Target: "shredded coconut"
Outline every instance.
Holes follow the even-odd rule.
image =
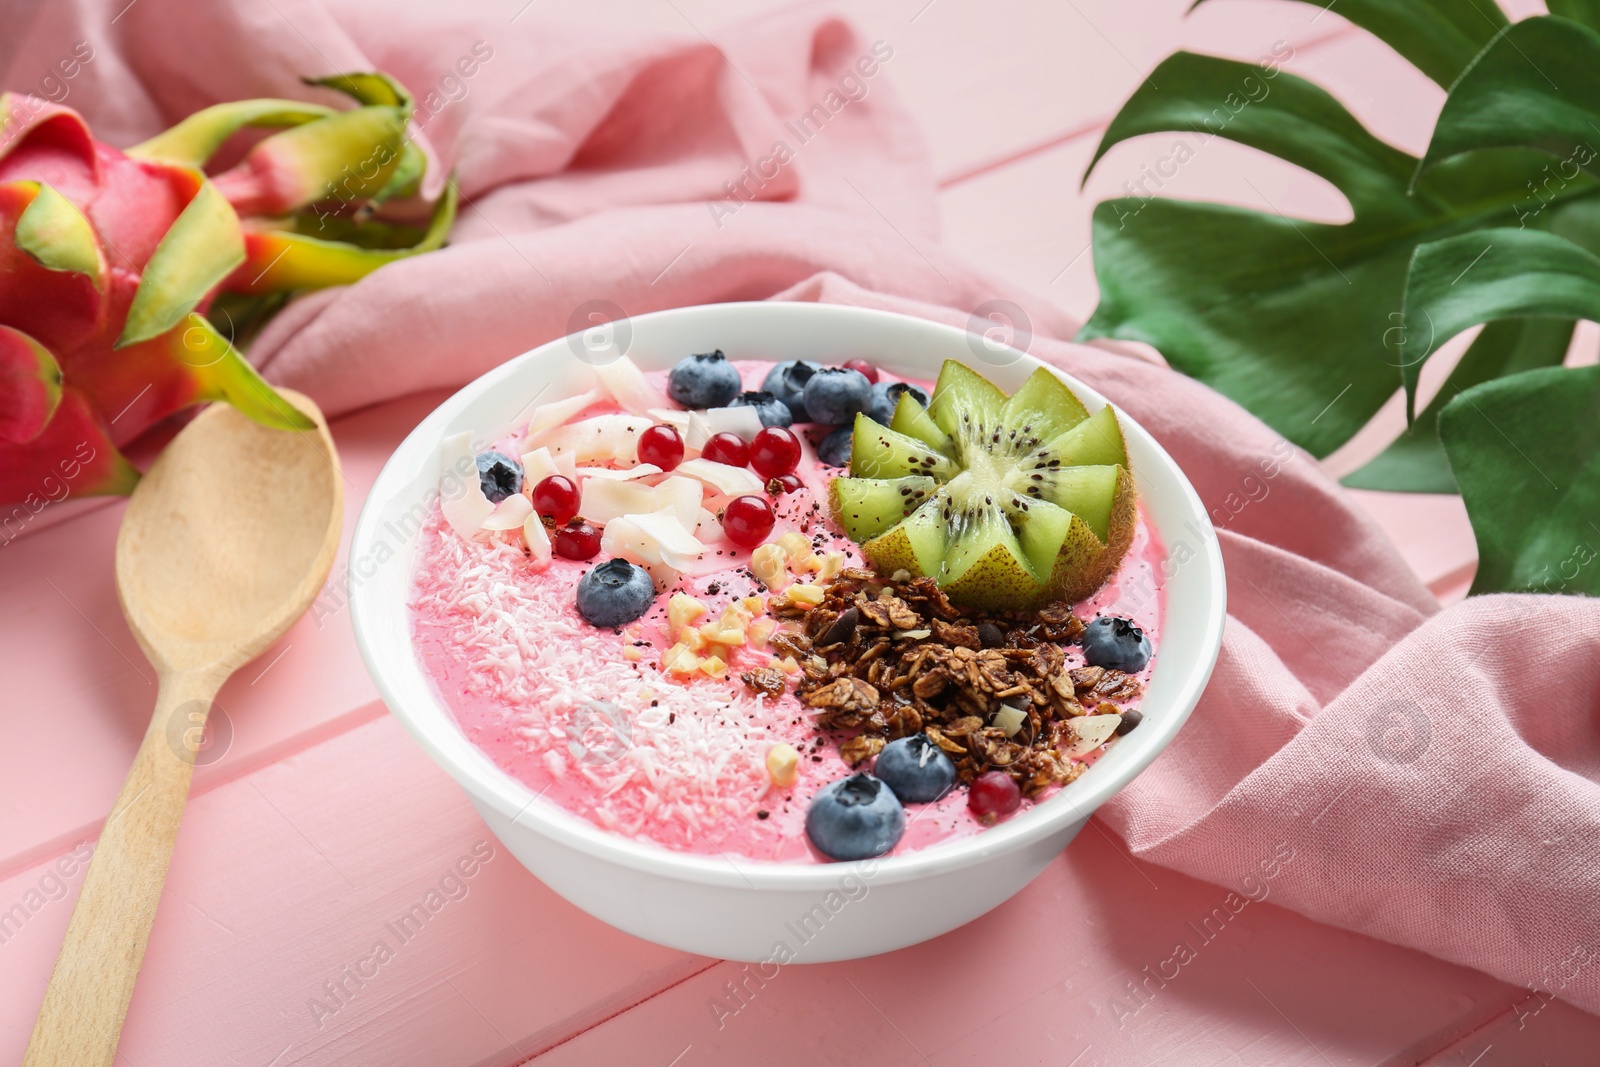
[[[575,611],[575,587],[586,566],[554,566],[534,579],[525,552],[507,539],[465,540],[446,528],[437,510],[423,533],[411,604],[419,642],[447,651],[467,692],[501,706],[525,755],[535,758],[555,785],[580,779],[590,787],[562,791],[562,805],[606,828],[673,847],[715,850],[721,825],[757,807],[768,786],[762,738],[789,739],[774,727],[773,711],[741,686],[712,681],[687,684],[666,677],[652,660],[632,663],[621,656],[628,637],[587,625]],[[590,700],[605,701],[620,708],[619,722],[595,722]]]

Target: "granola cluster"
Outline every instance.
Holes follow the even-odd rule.
[[[801,667],[796,696],[816,711],[819,730],[855,732],[839,746],[842,757],[853,766],[876,755],[889,740],[922,731],[952,758],[963,783],[991,769],[1008,772],[1028,798],[1078,777],[1084,767],[1061,753],[1074,740],[1069,721],[1083,715],[1122,712],[1118,704],[1136,700],[1143,687],[1123,672],[1095,667],[1068,668],[1062,645],[1077,640],[1084,626],[1065,605],[1053,605],[1027,616],[969,615],[954,607],[930,577],[896,581],[853,567],[825,587],[821,604],[776,606],[776,613],[798,622],[798,630],[780,629],[769,641],[776,654],[792,658]],[[781,692],[787,676],[775,667],[743,674],[749,688],[771,694]]]

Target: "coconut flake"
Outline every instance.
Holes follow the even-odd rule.
[[[657,484],[655,488],[657,507],[671,507],[686,529],[692,529],[698,521],[704,494],[703,484],[696,479],[673,474]]]
[[[575,466],[570,455],[553,456],[548,447],[540,447],[523,454],[521,461],[524,468],[526,485],[535,486],[546,477],[560,475],[575,479],[577,475]]]
[[[527,518],[533,513],[532,501],[521,493],[513,493],[500,501],[495,507],[493,513],[481,523],[483,529],[495,531],[511,530],[522,526]]]
[[[708,545],[720,543],[726,540],[726,535],[716,514],[704,508],[700,508],[694,526],[694,533],[697,539]]]
[[[748,443],[764,428],[756,408],[749,406],[733,406],[705,410],[702,414],[711,434],[727,432],[735,434]]]
[[[542,571],[549,567],[553,554],[551,542],[540,516],[531,512],[523,525],[524,540],[529,551],[531,563],[535,571]]]
[[[477,473],[476,460],[470,432],[463,432],[445,438],[441,443],[441,509],[445,518],[455,532],[465,538],[472,538],[495,511],[495,506],[484,493]]]
[[[669,507],[654,512],[630,516],[636,527],[648,536],[653,538],[659,547],[662,562],[681,570],[705,553],[705,545],[694,536],[679,520],[675,511]]]
[[[632,482],[595,477],[582,481],[580,514],[592,522],[605,524],[624,515],[654,511],[660,507],[656,489]]]
[[[589,390],[563,399],[549,402],[536,407],[531,414],[524,434],[530,440],[538,433],[565,424],[575,415],[604,398],[599,390]]]
[[[664,406],[668,399],[654,386],[650,383],[637,365],[625,355],[619,355],[608,362],[598,363],[594,368],[602,389],[624,410],[635,415],[649,415],[653,409]]]
[[[658,422],[673,426],[681,433],[687,429],[690,422],[691,412],[682,409],[666,407],[649,408],[646,413]]]
[[[695,478],[717,490],[720,494],[730,496],[757,494],[762,492],[764,485],[760,478],[747,468],[739,468],[705,459],[702,457],[684,461],[675,469],[675,473]]]
[[[637,442],[640,434],[654,424],[647,418],[624,414],[608,414],[544,430],[530,444],[547,446],[558,463],[564,454],[574,462],[603,461],[631,466],[637,464]]]
[[[629,481],[652,476],[662,473],[662,469],[655,464],[642,463],[625,470],[594,467],[575,467],[575,475],[584,478],[600,478],[610,480]]]

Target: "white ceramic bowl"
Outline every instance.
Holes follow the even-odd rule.
[[[354,532],[352,618],[361,653],[388,706],[429,754],[460,783],[496,837],[536,876],[579,908],[636,936],[693,953],[751,962],[828,961],[875,955],[935,937],[986,913],[1024,887],[1073,839],[1096,808],[1150,763],[1178,731],[1202,692],[1218,653],[1225,614],[1223,568],[1215,536],[1199,497],[1165,451],[1132,419],[1122,418],[1131,462],[1147,513],[1169,552],[1166,612],[1154,671],[1141,706],[1145,720],[1073,783],[1046,801],[993,829],[907,855],[849,864],[761,864],[672,851],[614,835],[539,798],[466,739],[422,672],[410,638],[407,588],[416,544],[402,518],[435,498],[443,437],[466,430],[489,440],[513,428],[542,389],[544,402],[590,386],[589,350],[570,337],[543,345],[483,375],[443,403],[402,442],[375,483]],[[1009,392],[1039,363],[955,328],[897,314],[828,304],[762,302],[685,307],[619,322],[615,340],[645,370],[666,368],[686,354],[720,348],[734,358],[839,362],[858,355],[900,375],[932,378],[946,357],[969,363]],[[1105,402],[1095,390],[1066,378],[1091,409]]]

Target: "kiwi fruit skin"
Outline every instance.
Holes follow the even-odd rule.
[[[1093,594],[1112,576],[1131,545],[1137,524],[1137,492],[1127,465],[1125,440],[1113,409],[1107,406],[1091,415],[1060,378],[1040,368],[1010,398],[971,369],[947,360],[926,410],[910,396],[902,396],[889,428],[861,414],[854,428],[853,478],[836,480],[829,495],[834,517],[879,573],[909,572],[934,577],[955,604],[983,610],[1024,610],[1054,601],[1078,602]],[[1009,537],[990,531],[996,542],[954,576],[947,565],[951,557],[964,555],[952,541],[943,513],[964,505],[952,499],[948,481],[971,466],[999,475],[998,484],[986,484],[983,504],[965,500],[967,507],[988,508],[1009,525]],[[1060,546],[1042,567],[1060,518],[1053,514],[1042,548],[1020,511],[1060,506],[1060,499],[1078,499],[1087,517],[1063,509],[1070,518]],[[882,485],[914,479],[924,503],[901,520],[882,504]],[[1110,481],[1109,505],[1082,495]],[[878,499],[880,511],[862,507],[868,498]]]

